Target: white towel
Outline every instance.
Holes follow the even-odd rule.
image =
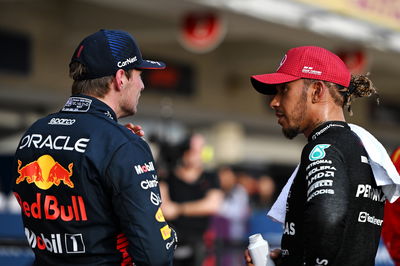
[[[382,144],[371,134],[366,130],[359,126],[353,124],[349,124],[352,131],[358,135],[364,146],[368,155],[370,164],[377,184],[378,186],[382,186],[382,190],[389,201],[393,203],[396,199],[400,197],[400,176]],[[272,219],[284,224],[286,212],[286,203],[289,191],[300,165],[298,165],[282,190],[279,196],[268,213],[267,215]]]

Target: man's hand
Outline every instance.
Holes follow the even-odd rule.
[[[281,264],[281,250],[279,249],[275,249],[270,252],[270,257],[274,262],[276,266],[282,265]],[[252,262],[252,260],[249,252],[247,248],[244,253],[244,257],[246,264],[246,266],[254,266],[254,264]]]
[[[252,260],[248,249],[246,249],[244,253],[244,258],[247,266],[254,266],[254,263],[253,265]]]
[[[167,201],[169,202],[163,202],[161,206],[162,210],[163,213],[167,220],[174,220],[179,217],[182,213],[182,205],[178,203],[171,201]]]
[[[282,256],[281,249],[275,249],[270,252],[270,257],[274,262],[276,266],[278,266],[282,264]]]
[[[135,134],[141,137],[143,137],[145,134],[140,125],[135,125],[131,123],[127,123],[126,125],[125,123],[125,127],[132,131]]]

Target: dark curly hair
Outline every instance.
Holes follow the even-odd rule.
[[[350,115],[354,115],[353,114],[351,107],[352,102],[357,98],[364,97],[369,97],[376,94],[376,101],[379,105],[379,95],[377,90],[373,83],[369,78],[369,72],[365,75],[352,75],[351,78],[350,84],[348,88],[331,82],[323,81],[328,88],[330,94],[334,100],[335,103],[347,109]],[[308,87],[312,83],[318,81],[313,79],[304,79],[304,85]]]

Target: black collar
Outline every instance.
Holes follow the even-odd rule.
[[[62,112],[88,113],[97,113],[102,114],[112,120],[117,121],[117,118],[115,113],[107,104],[100,100],[94,97],[88,96],[89,95],[77,94],[79,95],[74,95],[69,98],[64,106],[61,111]]]
[[[309,136],[308,139],[309,142],[314,140],[318,138],[320,136],[324,134],[333,128],[345,128],[350,129],[350,128],[346,122],[340,121],[327,121],[329,122],[325,122],[317,127],[318,128],[315,128]]]

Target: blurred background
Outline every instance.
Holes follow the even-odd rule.
[[[68,64],[74,49],[84,37],[102,28],[127,30],[136,38],[145,59],[158,59],[168,63],[165,71],[144,72],[143,78],[146,87],[140,101],[138,115],[120,120],[142,125],[157,160],[163,157],[163,147],[177,145],[191,133],[201,134],[205,140],[202,156],[206,170],[215,171],[223,165],[233,166],[235,173],[245,173],[258,183],[263,175],[271,176],[278,193],[297,163],[305,140],[302,135],[290,141],[283,137],[267,99],[252,89],[249,76],[275,71],[285,52],[292,47],[306,45],[322,46],[338,54],[355,74],[368,73],[380,92],[380,106],[376,105],[375,99],[360,99],[353,104],[354,116],[348,117],[348,121],[365,127],[378,138],[390,153],[400,144],[400,90],[398,86],[400,63],[400,0],[167,0],[68,0],[0,0],[0,186],[2,192],[0,199],[0,257],[12,261],[23,257],[29,261],[32,257],[20,227],[18,208],[9,197],[12,156],[24,131],[38,118],[60,109],[70,94],[71,81],[68,77]],[[251,198],[261,191],[254,181],[247,190]],[[390,263],[387,254],[380,249],[379,263]]]

